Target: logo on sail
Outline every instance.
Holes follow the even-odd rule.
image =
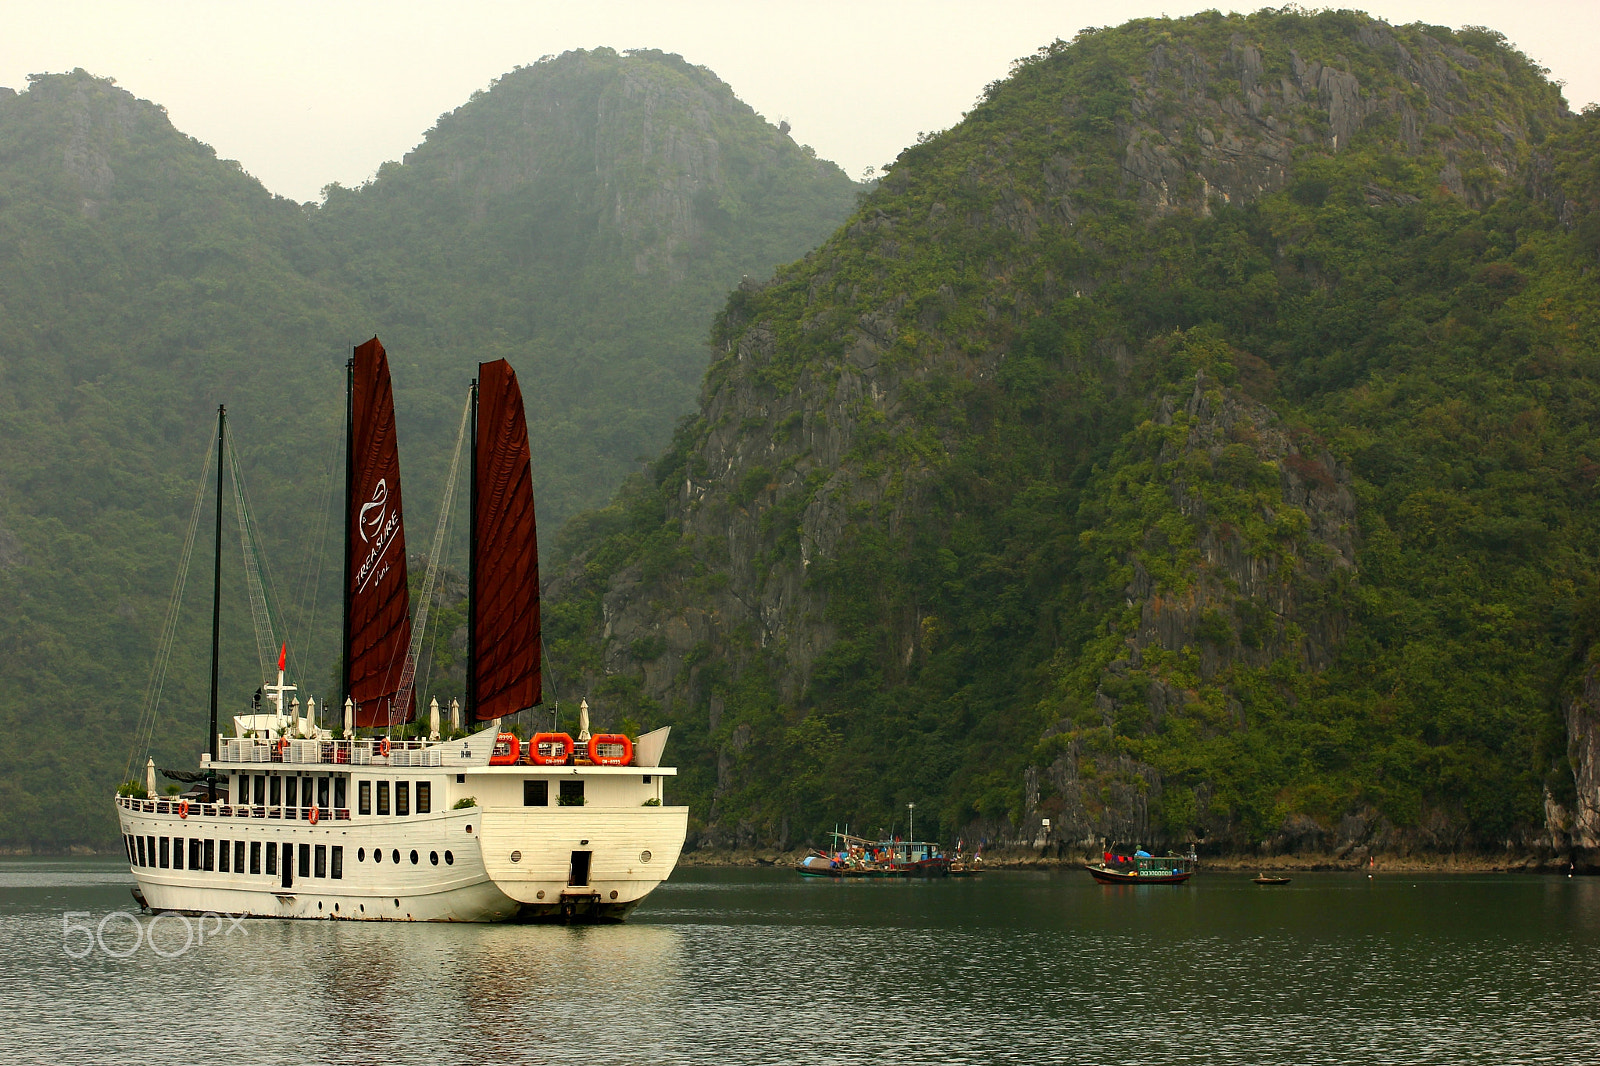
[[[368,585],[388,572],[389,566],[378,566],[400,528],[401,516],[398,511],[390,511],[387,506],[388,492],[386,479],[380,479],[375,487],[372,500],[360,508],[357,525],[362,541],[372,545],[357,571],[357,593],[364,591]]]

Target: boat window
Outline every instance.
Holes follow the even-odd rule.
[[[137,843],[137,864],[142,867],[148,865],[146,861],[146,851],[144,837],[139,837]]]
[[[328,808],[330,794],[329,781],[329,777],[319,777],[317,780],[317,806],[324,809]]]
[[[447,850],[445,853],[445,861],[447,865],[453,865],[453,853]]]
[[[332,879],[342,879],[343,857],[343,847],[336,845],[331,847],[331,875]]]
[[[439,862],[439,856],[437,852],[430,852],[430,861],[432,865],[437,866]]]
[[[230,872],[230,860],[231,846],[229,840],[223,840],[220,844],[218,856],[218,861],[217,870],[220,872]]]
[[[184,838],[180,837],[174,837],[172,844],[172,867],[180,870],[184,868]]]
[[[308,808],[314,805],[313,800],[313,779],[309,776],[305,776],[301,781],[301,806]]]
[[[159,868],[169,868],[169,849],[170,843],[169,838],[164,836],[159,838]]]
[[[391,855],[392,861],[397,865],[400,861],[400,853],[397,849],[393,849]]]
[[[333,785],[333,798],[332,807],[339,809],[347,808],[347,779],[343,777],[335,777]]]
[[[266,799],[267,775],[257,775],[254,779],[254,784],[253,788],[254,796],[254,805],[259,806],[266,806]]]
[[[215,869],[215,841],[211,839],[206,839],[203,843],[204,850],[203,861],[203,869],[208,872],[213,872]]]
[[[298,778],[294,777],[287,777],[284,782],[285,794],[284,807],[294,807],[298,806]]]
[[[370,815],[372,811],[371,781],[361,779],[358,783],[358,814],[363,815]]]
[[[524,806],[549,806],[549,797],[548,780],[541,779],[523,781],[523,800]]]
[[[188,838],[188,869],[193,870],[200,870],[202,866],[202,841],[198,838]]]
[[[559,791],[559,805],[584,805],[584,793],[585,781],[581,780],[561,780]]]
[[[357,853],[358,862],[365,861],[366,856],[364,848],[358,848],[358,855]]]
[[[390,814],[389,793],[391,784],[387,781],[377,781],[377,814],[381,816]]]
[[[426,814],[431,812],[431,782],[419,781],[416,785],[416,814]]]
[[[652,775],[645,774],[647,775],[643,775],[643,784],[650,784],[652,781]]]
[[[326,877],[326,872],[327,846],[319,844],[315,846],[313,875],[320,878]]]
[[[286,889],[292,887],[293,881],[293,844],[285,842],[282,846],[281,869],[281,878],[280,883],[281,887]]]
[[[265,873],[268,875],[276,875],[277,871],[277,861],[278,855],[276,845],[269,843],[265,850],[265,858],[266,862]]]
[[[383,854],[381,849],[375,849],[373,855],[373,861],[380,864],[383,860]]]
[[[133,841],[131,836],[127,834],[123,834],[125,851],[131,865],[133,862],[134,853],[133,846]]]
[[[395,782],[395,812],[397,816],[406,816],[410,814],[410,782]]]
[[[410,858],[411,864],[416,865],[419,861],[419,856],[417,850],[412,850],[410,853]]]
[[[252,841],[250,847],[250,873],[259,875],[262,871],[261,862],[261,841]]]
[[[275,774],[269,776],[270,788],[270,794],[267,806],[280,807],[282,800],[282,786],[283,782],[282,778]]]
[[[245,841],[241,840],[235,843],[234,862],[234,869],[236,873],[243,873],[245,870]]]
[[[298,860],[298,875],[302,877],[310,877],[311,845],[303,843],[299,845]]]

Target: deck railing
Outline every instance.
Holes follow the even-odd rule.
[[[235,805],[218,803],[196,803],[190,802],[184,817],[281,819],[310,821],[311,807]],[[178,814],[183,801],[176,799],[140,799],[133,797],[118,797],[117,805],[134,812],[160,814]],[[318,808],[318,819],[350,820],[350,808]]]
[[[426,767],[443,765],[442,742],[422,740],[398,740],[388,742],[388,755],[380,754],[384,749],[380,740],[330,740],[285,738],[274,740],[259,738],[221,738],[217,763],[232,764],[259,764],[280,763],[294,765],[385,765],[397,767]]]

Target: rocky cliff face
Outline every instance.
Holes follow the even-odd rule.
[[[1551,165],[1528,147],[1563,120],[1560,99],[1504,45],[1354,17],[1269,15],[1140,22],[1040,51],[956,129],[907,151],[850,223],[800,265],[729,300],[697,416],[633,502],[642,549],[591,549],[555,586],[555,599],[593,604],[599,648],[590,682],[617,714],[665,715],[710,738],[703,816],[711,834],[770,835],[804,813],[765,777],[783,753],[811,752],[814,766],[863,727],[830,705],[845,641],[856,663],[869,643],[877,693],[955,692],[983,662],[952,669],[946,590],[997,560],[964,542],[972,501],[1015,445],[1050,465],[1026,491],[1058,501],[1054,528],[1033,530],[1061,548],[1036,564],[1070,587],[1113,542],[1123,577],[1053,607],[1012,683],[1029,686],[1044,672],[1066,679],[1056,695],[1019,692],[996,721],[1034,723],[1035,757],[1012,769],[1010,810],[982,798],[988,767],[951,767],[946,819],[1032,840],[1043,816],[1059,838],[1150,838],[1191,832],[1238,846],[1367,846],[1387,833],[1383,813],[1358,803],[1332,814],[1297,809],[1245,826],[1215,780],[1164,781],[1158,738],[1184,734],[1217,745],[1259,729],[1261,700],[1294,701],[1343,653],[1361,580],[1362,517],[1349,463],[1297,417],[1258,351],[1218,355],[1229,369],[1155,381],[1183,342],[1131,330],[1119,313],[1183,324],[1154,312],[1182,271],[1155,266],[1208,220],[1281,218],[1250,213],[1259,202],[1321,206],[1342,159],[1372,160],[1350,210],[1403,211],[1441,194],[1475,210],[1535,188]],[[1281,283],[1333,289],[1341,283],[1264,221],[1255,252],[1236,251],[1221,286],[1268,303]],[[1463,831],[1454,812],[1414,815],[1413,838],[1444,847]],[[840,568],[868,545],[888,545],[876,598],[871,570]],[[767,684],[771,703],[752,713],[749,691]],[[917,546],[943,542],[951,570]],[[1000,490],[983,507],[1017,508]],[[995,608],[980,598],[963,617]]]

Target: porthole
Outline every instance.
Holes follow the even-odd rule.
[[[430,852],[430,860],[432,865],[437,866],[439,862],[439,857],[437,852]]]
[[[373,861],[377,863],[381,863],[383,859],[381,849],[374,849]]]
[[[649,850],[645,850],[640,853],[640,861],[643,863],[649,863],[652,858],[652,852]]]
[[[323,909],[323,905],[322,901],[318,901],[318,909],[319,911]]]
[[[396,898],[394,901],[394,905],[398,908],[400,905],[400,901]]]
[[[399,863],[400,859],[400,854],[398,849],[392,849],[392,861],[397,864]]]
[[[513,863],[519,863],[522,856],[520,850],[514,850],[510,855],[510,861]]]
[[[466,832],[470,834],[472,832],[472,828],[471,824],[467,824],[465,828],[466,828]]]
[[[446,865],[453,865],[453,853],[447,850],[444,854]]]
[[[541,890],[537,892],[536,897],[538,899],[543,899],[545,895],[545,891]]]
[[[365,852],[363,847],[358,850],[358,861],[365,861]]]
[[[410,853],[410,862],[414,865],[418,864],[419,860],[419,856],[417,850],[412,850]]]

